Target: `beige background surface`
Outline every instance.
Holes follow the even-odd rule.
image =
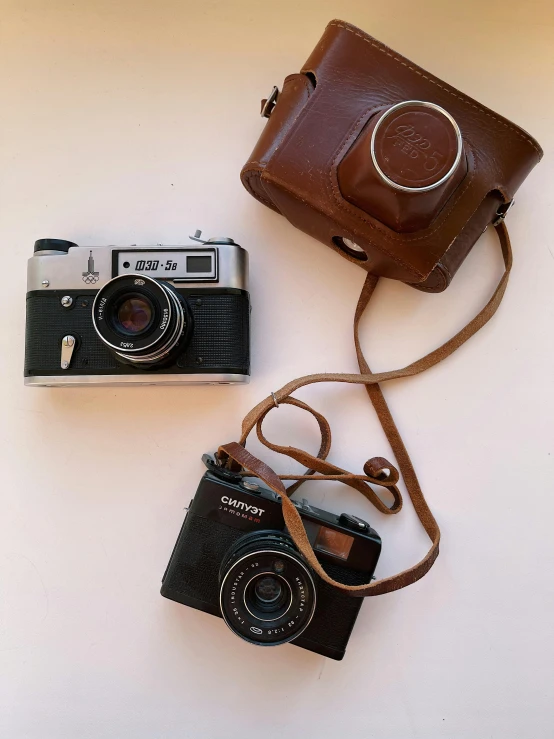
[[[2,244],[0,398],[0,736],[12,739],[322,737],[542,739],[553,735],[553,368],[553,143],[554,13],[550,2],[378,2],[374,0],[252,2],[2,1],[1,6],[1,240]],[[292,377],[316,371],[356,371],[349,324],[364,274],[250,199],[237,176],[263,125],[258,116],[259,99],[301,65],[332,17],[347,19],[530,131],[544,147],[546,157],[521,189],[509,220],[517,264],[505,301],[495,320],[452,359],[415,380],[395,383],[385,389],[444,534],[441,555],[428,578],[403,591],[365,602],[344,662],[336,663],[291,646],[263,651],[240,642],[217,619],[162,599],[157,591],[187,504],[202,473],[200,455],[237,436],[241,417],[260,399]],[[210,235],[231,235],[250,251],[253,333],[253,377],[247,387],[40,390],[22,387],[26,264],[36,237],[64,237],[82,245],[180,243],[198,227]],[[445,295],[424,295],[398,284],[383,283],[363,329],[364,345],[375,369],[393,368],[419,357],[461,327],[486,299],[502,268],[494,238],[484,236]],[[335,441],[332,460],[357,471],[368,457],[390,453],[361,388],[322,386],[300,394],[331,418]],[[389,521],[352,493],[328,482],[306,488],[306,497],[334,511],[349,510],[370,520],[385,539],[379,577],[403,569],[421,556],[427,544],[410,507]],[[273,438],[317,448],[312,422],[284,407],[267,422]]]

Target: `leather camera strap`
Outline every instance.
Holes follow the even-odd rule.
[[[241,442],[231,442],[220,447],[217,455],[219,463],[242,471],[258,478],[281,497],[284,520],[297,547],[320,577],[328,583],[353,596],[361,597],[378,595],[402,588],[417,581],[429,571],[439,552],[440,530],[423,494],[410,458],[381,390],[380,383],[396,379],[414,376],[432,367],[450,355],[486,324],[495,313],[505,293],[512,265],[512,253],[508,232],[503,221],[494,226],[499,238],[505,265],[505,271],[491,299],[472,321],[446,343],[417,361],[401,369],[373,374],[363,354],[359,339],[359,322],[373,294],[379,278],[370,274],[365,281],[356,309],[354,321],[354,336],[360,374],[329,373],[308,375],[292,381],[257,405],[243,420]],[[421,561],[403,572],[370,584],[352,586],[337,582],[327,574],[317,559],[307,537],[301,517],[289,497],[305,479],[337,480],[358,490],[380,511],[387,514],[399,513],[403,500],[397,485],[399,474],[395,467],[383,458],[371,458],[364,466],[364,475],[355,475],[332,464],[326,460],[331,444],[330,427],[325,418],[306,404],[289,396],[301,387],[318,382],[344,382],[364,385],[393,451],[415,510],[432,543],[431,547]],[[276,445],[266,439],[262,430],[263,421],[268,412],[281,404],[290,404],[310,412],[318,422],[322,438],[321,447],[316,457],[298,448]],[[289,456],[309,468],[304,475],[277,475],[270,467],[247,451],[245,447],[246,439],[255,426],[261,442],[270,449]],[[385,488],[392,497],[392,505],[388,507],[374,491],[370,484]],[[298,480],[294,485],[286,489],[282,480]]]

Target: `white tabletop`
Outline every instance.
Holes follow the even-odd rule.
[[[10,739],[135,739],[324,737],[541,739],[552,735],[553,666],[553,318],[554,250],[551,225],[554,189],[550,157],[553,143],[552,54],[554,15],[551,2],[380,2],[376,0],[149,2],[7,1],[2,14],[1,208],[2,245],[0,393],[0,736]],[[428,576],[408,589],[365,601],[342,663],[290,646],[261,650],[236,639],[220,620],[160,597],[159,584],[187,506],[202,473],[201,454],[238,437],[241,419],[254,404],[295,376],[318,371],[357,371],[350,324],[364,273],[253,200],[240,185],[239,173],[264,125],[259,116],[259,100],[304,62],[330,18],[347,19],[526,129],[539,140],[547,156],[523,185],[508,220],[516,263],[503,305],[492,322],[454,357],[416,379],[395,382],[384,388],[443,533],[440,556]],[[182,243],[198,227],[208,236],[229,235],[250,251],[253,355],[251,385],[234,387],[35,389],[23,387],[26,263],[36,238],[57,236],[84,245]],[[383,280],[361,334],[369,361],[376,371],[403,366],[444,341],[483,306],[502,270],[494,234],[483,236],[445,294],[429,295]],[[366,458],[391,454],[362,388],[324,385],[298,393],[330,418],[334,434],[333,462],[359,473]],[[422,557],[428,543],[409,503],[397,517],[384,517],[352,490],[334,483],[311,483],[303,495],[332,512],[349,511],[370,520],[384,540],[379,578],[404,569]],[[267,434],[280,442],[318,449],[315,424],[295,409],[279,408],[267,422]],[[299,467],[268,453],[263,457],[283,473]]]

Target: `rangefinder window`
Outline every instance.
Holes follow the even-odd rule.
[[[209,248],[198,250],[172,248],[170,249],[158,249],[116,250],[113,267],[113,276],[136,273],[140,273],[156,279],[162,279],[170,281],[198,281],[198,277],[203,281],[216,281],[217,275],[217,254],[215,248]]]

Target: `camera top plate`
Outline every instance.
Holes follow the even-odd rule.
[[[248,253],[239,244],[221,239],[216,242],[174,246],[159,245],[151,246],[70,246],[67,250],[55,249],[39,250],[28,261],[27,291],[59,290],[72,291],[98,290],[121,271],[143,273],[171,283],[176,287],[197,287],[207,289],[211,286],[226,287],[248,291]],[[137,262],[144,261],[143,269],[136,269]],[[146,269],[149,260],[151,270]],[[173,264],[178,265],[174,271]]]
[[[208,469],[201,480],[196,494],[189,508],[190,513],[246,532],[267,529],[286,530],[280,496],[250,480],[217,466],[211,457],[204,455],[203,460]],[[381,548],[381,537],[366,521],[346,513],[337,515],[309,504],[306,500],[293,501],[303,521],[309,539],[318,557],[322,560],[360,571],[373,573]]]

